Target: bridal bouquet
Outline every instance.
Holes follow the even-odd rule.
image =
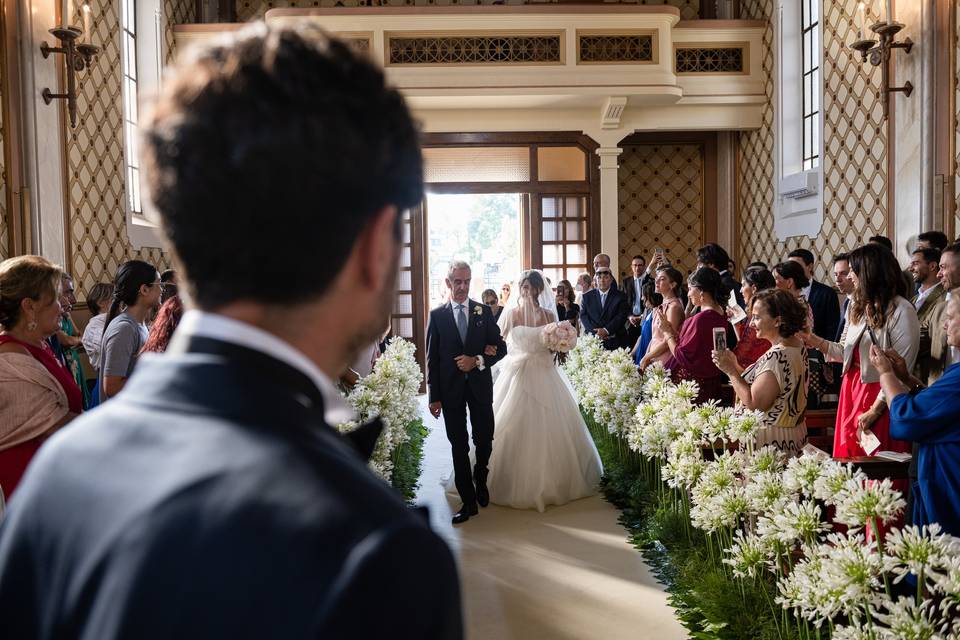
[[[572,326],[570,322],[566,321],[550,323],[544,326],[541,331],[540,337],[541,343],[545,345],[550,351],[554,353],[556,359],[559,364],[563,364],[567,353],[576,347],[577,341],[577,332],[576,328]]]

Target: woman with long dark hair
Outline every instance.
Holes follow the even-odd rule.
[[[643,369],[655,362],[665,363],[670,359],[671,355],[666,343],[666,334],[662,325],[664,319],[670,326],[672,333],[678,333],[685,320],[684,306],[681,300],[684,286],[682,274],[676,269],[670,266],[662,266],[657,269],[654,279],[655,293],[659,294],[662,300],[655,311],[661,311],[660,315],[654,311],[651,323],[651,338],[645,353],[638,362],[638,366]]]
[[[568,321],[575,327],[579,326],[580,307],[575,303],[576,297],[576,292],[569,280],[563,279],[557,282],[556,291],[556,300],[558,319],[558,323],[565,320]]]
[[[738,343],[733,351],[738,363],[741,368],[745,369],[755,363],[771,346],[771,342],[764,338],[758,336],[757,331],[749,317],[735,326],[738,332]],[[753,298],[759,293],[776,287],[775,277],[765,268],[755,268],[747,268],[744,274],[741,291],[747,306],[745,310],[749,315]]]
[[[869,360],[870,346],[875,344],[881,350],[893,349],[906,360],[908,370],[912,370],[919,350],[919,323],[915,307],[901,294],[903,288],[900,267],[892,253],[881,245],[867,244],[851,252],[849,257],[850,277],[854,287],[853,298],[847,313],[845,343],[835,343],[810,333],[804,337],[807,345],[823,352],[829,361],[843,362],[843,376],[837,415],[833,456],[839,457],[861,456],[868,455],[861,445],[860,434],[869,427],[880,442],[879,450],[910,451],[909,443],[892,439],[889,432],[890,423],[884,400],[880,394],[879,372]]]
[[[157,270],[154,266],[139,260],[132,260],[121,265],[115,278],[113,299],[106,317],[101,350],[100,389],[102,402],[119,393],[131,374],[138,355],[148,339],[149,332],[146,323],[147,316],[158,307],[162,289]]]
[[[723,375],[714,363],[711,356],[714,346],[713,332],[715,328],[725,329],[726,345],[728,349],[734,348],[737,342],[735,333],[726,316],[726,308],[731,291],[722,281],[720,274],[714,269],[703,267],[693,273],[688,280],[690,301],[701,310],[685,321],[678,335],[664,313],[659,309],[655,311],[659,316],[661,325],[671,357],[664,366],[672,372],[674,381],[693,380],[699,384],[699,394],[695,402],[701,403],[710,400],[722,400],[721,387]]]
[[[176,295],[166,300],[160,308],[154,321],[151,326],[148,338],[140,353],[154,352],[159,353],[165,352],[183,315],[184,310],[180,295]]]

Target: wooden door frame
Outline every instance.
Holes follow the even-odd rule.
[[[543,194],[556,195],[560,194],[585,195],[587,200],[587,240],[588,252],[591,256],[600,250],[600,178],[599,157],[595,154],[600,144],[581,132],[442,132],[421,134],[421,145],[425,148],[460,147],[508,147],[531,146],[531,180],[511,182],[480,182],[426,183],[426,191],[430,193],[521,193],[520,214],[524,265],[532,265],[534,258],[530,241],[535,237],[531,225],[538,212],[539,200],[536,196]],[[577,146],[584,150],[586,180],[575,182],[540,182],[537,178],[537,158],[536,150],[537,146]],[[421,266],[421,290],[424,324],[429,316],[427,253],[429,249],[428,227],[429,213],[424,199],[418,221],[422,254],[419,258]],[[425,351],[425,343],[416,345]]]
[[[6,220],[9,246],[5,248],[9,257],[29,253],[33,250],[29,232],[29,191],[25,191],[25,187],[21,133],[22,110],[20,82],[20,55],[18,39],[19,4],[13,0],[0,0],[0,62],[3,66],[0,93],[0,107],[3,119],[3,143],[0,152],[3,156],[3,168],[6,175],[6,194],[5,203],[7,214]]]

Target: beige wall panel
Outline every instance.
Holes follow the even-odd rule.
[[[197,22],[196,9],[196,2],[192,0],[163,0],[163,10],[165,19],[164,28],[165,59],[164,64],[169,65],[175,58],[176,47],[173,28],[177,24],[189,24]]]
[[[619,261],[621,278],[628,274],[631,258],[638,253],[648,259],[656,246],[664,248],[672,262],[685,274],[696,266],[696,251],[703,244],[704,188],[704,160],[701,146],[693,144],[655,144],[651,145],[624,145],[619,168]]]
[[[364,6],[372,3],[362,0],[237,0],[237,19],[243,21],[261,19],[268,10],[274,8],[294,8],[307,9],[315,7],[354,6]],[[465,5],[488,4],[534,4],[526,0],[383,0],[383,5],[391,6],[416,5]],[[670,5],[679,8],[682,20],[698,19],[700,0],[630,0],[622,2],[613,2],[618,4]]]
[[[824,180],[824,222],[819,234],[813,238],[802,236],[779,241],[774,233],[773,118],[772,108],[773,86],[772,26],[765,32],[763,62],[769,78],[767,88],[768,104],[764,112],[763,125],[758,131],[740,133],[740,182],[739,186],[740,226],[739,258],[741,266],[753,260],[775,263],[784,259],[789,251],[801,247],[810,249],[818,256],[817,279],[829,282],[832,254],[856,248],[869,235],[888,234],[887,189],[887,132],[879,96],[880,72],[878,68],[862,65],[846,46],[856,36],[855,17],[858,2],[854,0],[823,0],[824,80],[823,114],[825,147],[823,160]],[[770,21],[773,14],[773,0],[743,0],[744,18]]]
[[[159,249],[134,250],[128,240],[125,219],[125,189],[121,89],[121,66],[119,42],[119,5],[113,0],[92,0],[95,17],[93,41],[103,48],[92,69],[81,74],[78,102],[79,123],[75,129],[68,129],[66,138],[71,264],[69,268],[76,279],[79,299],[98,281],[111,281],[118,266],[128,259],[139,258],[154,264],[161,270],[171,266],[169,254]],[[164,9],[172,12],[167,20],[190,19],[191,0],[171,0],[164,3]],[[172,31],[166,42],[172,41]]]

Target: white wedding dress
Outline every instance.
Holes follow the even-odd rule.
[[[542,512],[547,505],[559,505],[595,494],[602,474],[602,465],[596,448],[583,419],[569,383],[555,364],[551,353],[540,341],[541,325],[557,320],[553,311],[541,310],[540,326],[515,326],[508,315],[514,310],[505,310],[500,325],[508,347],[508,355],[498,365],[500,371],[494,386],[495,433],[487,483],[491,500],[496,504],[522,509],[535,508]]]

